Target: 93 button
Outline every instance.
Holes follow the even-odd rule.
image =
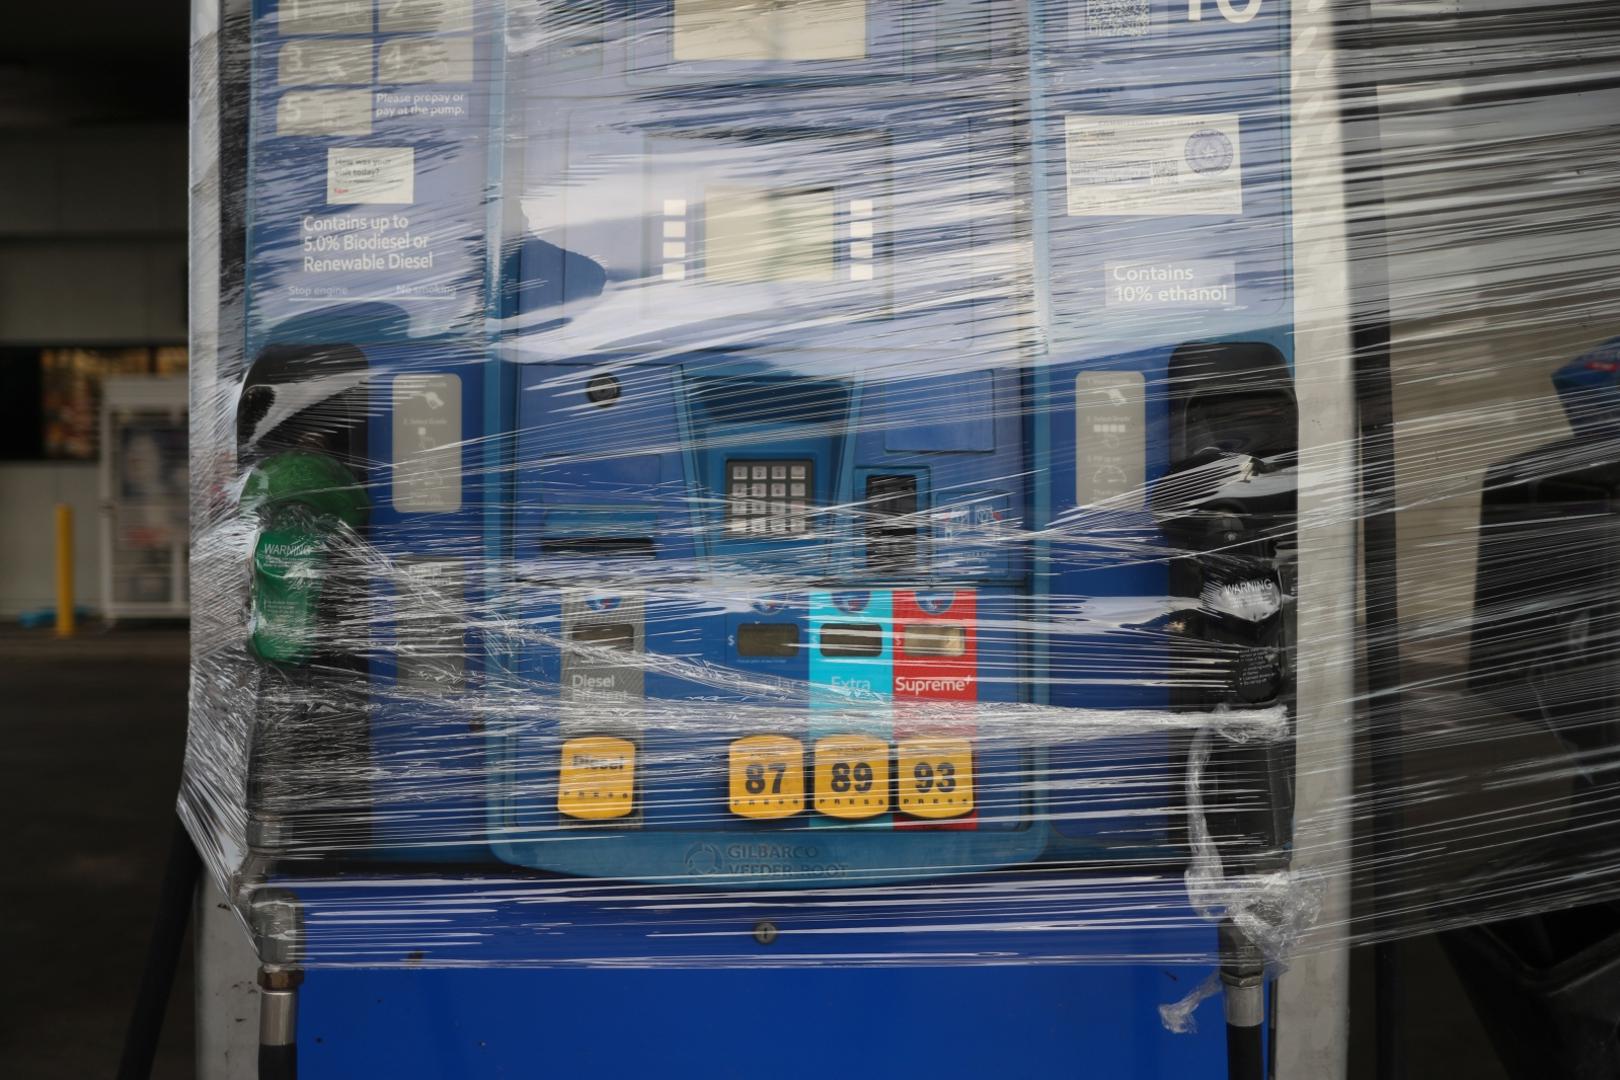
[[[970,741],[962,738],[934,737],[902,739],[898,745],[899,809],[909,815],[929,819],[945,819],[968,813],[974,809],[973,755]]]

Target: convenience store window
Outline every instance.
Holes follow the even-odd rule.
[[[189,366],[186,346],[133,346],[129,347],[11,347],[0,349],[0,460],[96,461],[99,457],[101,390],[106,377],[125,375],[184,376]]]

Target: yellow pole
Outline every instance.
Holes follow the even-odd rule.
[[[55,516],[56,528],[56,633],[58,637],[72,637],[75,632],[74,588],[73,512],[70,503],[57,503]]]

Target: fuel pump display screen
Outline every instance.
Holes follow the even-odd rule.
[[[589,624],[575,628],[570,636],[573,641],[597,647],[630,650],[634,648],[634,629],[630,624]]]
[[[674,0],[674,58],[678,61],[798,61],[863,59],[866,55],[866,0],[797,0],[785,3],[780,0]]]
[[[737,636],[738,655],[747,658],[766,658],[789,659],[796,656],[800,647],[799,627],[793,623],[752,623],[739,626]]]
[[[820,650],[823,657],[842,659],[871,658],[881,655],[883,647],[882,633],[871,624],[861,623],[839,624],[828,623],[823,627]]]
[[[711,281],[737,283],[833,280],[836,273],[836,228],[834,192],[829,188],[768,191],[718,187],[709,189],[706,200],[706,277]]]
[[[966,648],[966,629],[960,626],[933,626],[920,624],[910,628],[906,631],[903,649],[906,655],[920,658],[935,657],[958,657],[964,655]]]

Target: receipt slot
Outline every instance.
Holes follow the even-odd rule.
[[[356,943],[354,924],[315,913],[299,929],[307,957],[457,966],[410,976],[469,1007],[488,1060],[456,1059],[440,1071],[593,1066],[591,1046],[615,1045],[627,1068],[665,1064],[684,1031],[760,1053],[790,1010],[807,1031],[831,1028],[837,1011],[888,1017],[892,1031],[862,1041],[872,1071],[918,1065],[1064,1072],[1081,1051],[1108,1075],[1250,1076],[1254,1064],[1215,1023],[1184,1037],[1159,1030],[1155,1011],[1220,968],[1249,1043],[1266,1021],[1254,946],[1186,891],[1191,859],[1232,879],[1285,866],[1288,841],[1291,571],[1297,420],[1293,403],[1286,12],[1280,1],[1192,21],[1184,4],[652,0],[528,5],[259,0],[254,12],[255,169],[243,460],[275,450],[267,431],[351,474],[365,509],[325,514],[364,558],[329,570],[362,600],[363,628],[329,612],[324,639],[358,654],[261,655],[266,677],[300,688],[358,671],[366,690],[347,706],[358,782],[329,820],[294,822],[298,791],[279,792],[257,845],[268,880],[298,892],[299,855],[320,854],[426,891],[437,931]],[[422,1073],[413,1040],[364,1039],[407,1024],[393,994],[363,1017],[354,1005],[404,973],[312,973],[303,994],[355,1034],[304,1048],[310,1069]],[[1164,926],[1099,928],[1074,907],[1092,882]],[[1220,956],[1222,965],[1042,966],[1089,956]],[[946,1002],[970,1015],[961,1032],[920,1044]],[[488,905],[452,903],[455,884],[494,882]],[[276,724],[307,755],[317,721]],[[821,1074],[828,1064],[808,1053],[782,1075]],[[582,971],[616,956],[629,967],[707,970]],[[940,971],[884,966],[894,957],[937,960]],[[548,966],[544,972],[481,970],[475,961]],[[258,775],[310,774],[264,756]],[[721,1026],[703,1000],[732,1002]]]

